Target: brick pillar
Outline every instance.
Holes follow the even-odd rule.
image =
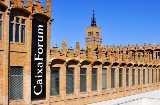
[[[137,90],[138,84],[138,67],[139,66],[135,67],[135,87]]]
[[[23,92],[24,90],[23,94],[24,92],[24,97],[25,101],[24,99],[25,104],[29,104],[28,105],[31,103],[31,51],[32,41],[31,43],[32,39],[32,18],[34,18],[30,15],[28,19],[27,17],[26,24],[26,30],[27,28],[26,33],[26,40],[27,48],[26,46],[27,50],[27,57],[26,64],[24,68],[24,78],[25,82],[24,80],[24,85],[22,86],[24,86],[23,90],[24,88]]]
[[[80,65],[82,64],[77,64],[75,68],[75,87],[74,85],[75,89],[75,93],[77,97],[78,96],[79,99],[80,87]]]
[[[8,12],[10,11],[6,10],[3,15],[4,15],[3,24],[4,22],[3,26],[4,25],[3,29],[6,31],[3,32],[3,36],[2,40],[3,38],[4,47],[3,64],[2,63],[3,67],[3,78],[2,76],[3,80],[2,78],[3,84],[3,95],[2,93],[3,99],[3,103],[4,105],[8,105],[9,99],[8,101],[9,97],[9,91],[8,87],[9,85],[8,78],[9,80],[8,76],[9,70],[8,72],[9,68],[9,16]]]
[[[154,68],[154,89],[155,91],[156,83],[156,68],[154,66],[153,70]]]
[[[115,88],[118,89],[119,87],[119,66],[116,66],[115,69]]]
[[[159,73],[160,72],[158,66],[157,68],[157,80],[158,84],[157,82],[158,85],[160,81],[159,80],[159,76],[160,78]]]
[[[150,90],[152,90],[152,69],[153,68],[149,67],[150,73],[150,86],[151,86]]]
[[[80,54],[80,46],[79,42],[76,42],[76,55],[79,56]]]
[[[129,87],[132,88],[132,70],[133,66],[129,67]]]
[[[99,65],[98,70],[98,79],[97,77],[98,90],[99,95],[101,95],[102,87],[102,65]]]
[[[48,20],[47,25],[47,52],[46,65],[46,103],[50,104],[49,103],[50,95],[50,66],[47,65],[49,65],[50,55],[50,42],[51,28],[51,20]]]
[[[66,62],[61,66],[60,75],[60,96],[62,96],[62,99],[66,100]]]
[[[107,90],[110,91],[111,89],[111,66],[112,65],[108,66],[107,71]]]
[[[159,75],[158,79],[159,85],[159,90],[160,88],[160,67],[158,67],[158,75]]]
[[[123,67],[122,75],[123,81],[122,87],[124,87],[122,88],[126,87],[126,72],[127,66]]]
[[[87,90],[88,94],[92,95],[91,94],[91,88],[92,82],[91,81],[92,73],[92,69],[93,65],[92,67],[91,63],[87,69]]]

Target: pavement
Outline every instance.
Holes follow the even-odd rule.
[[[147,92],[134,95],[124,97],[110,100],[106,101],[99,102],[90,104],[87,105],[160,105],[160,90],[155,90],[153,91]]]

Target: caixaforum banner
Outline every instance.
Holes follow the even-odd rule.
[[[34,19],[33,18],[32,25],[32,42],[31,59],[31,100],[37,100],[46,98],[46,60],[47,54],[46,56],[47,48],[47,23],[45,22]]]

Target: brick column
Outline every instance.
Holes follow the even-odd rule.
[[[150,73],[150,86],[151,86],[150,90],[152,90],[152,69],[153,68],[149,67]]]
[[[135,67],[135,87],[137,90],[138,84],[138,67],[139,66]]]
[[[143,87],[143,71],[142,73],[143,69],[142,67],[138,68],[140,69],[140,84],[141,90]]]
[[[3,23],[4,27],[2,28],[6,31],[1,31],[3,32],[3,36],[2,40],[3,39],[4,46],[3,61],[3,65],[2,63],[3,67],[3,78],[2,76],[3,86],[2,84],[3,88],[3,95],[2,93],[3,99],[3,103],[4,105],[8,105],[9,99],[8,101],[9,97],[9,90],[8,85],[9,87],[9,81],[8,83],[9,79],[8,77],[9,75],[8,76],[9,70],[9,65],[10,67],[9,61],[10,57],[9,56],[9,15],[10,11],[6,10],[6,12],[4,12],[3,17],[4,15]]]
[[[66,100],[66,62],[61,66],[60,75],[60,91],[59,89],[60,93],[60,97],[61,96],[63,100]]]
[[[132,89],[132,70],[133,66],[130,66],[129,69],[129,88]],[[131,91],[132,91],[132,90],[131,89]],[[131,92],[130,93],[131,95]]]
[[[50,93],[50,66],[47,65],[49,65],[50,55],[50,39],[51,31],[50,33],[51,29],[51,20],[48,20],[47,25],[47,51],[46,55],[47,53],[46,64],[46,101],[49,105]]]
[[[87,69],[87,91],[91,96],[91,88],[92,82],[91,81],[92,73],[92,69],[93,65],[92,67],[91,63]]]
[[[127,66],[125,66],[123,67],[122,76],[122,81],[123,79],[122,86],[123,88],[126,87],[126,72]]]
[[[119,66],[116,66],[115,69],[115,89],[118,90],[119,86]]]
[[[79,99],[80,87],[80,65],[82,64],[77,64],[75,68],[75,84],[74,89],[75,87],[75,91],[76,97],[77,95]]]
[[[97,87],[99,95],[101,94],[102,88],[102,65],[99,65],[98,70],[98,76],[97,80],[98,88]]]
[[[112,65],[108,66],[107,71],[107,90],[110,91],[111,89],[111,66]]]
[[[24,81],[25,79],[24,83],[23,87],[24,86],[23,90],[24,88],[23,92],[24,90],[23,94],[24,92],[24,97],[25,101],[24,99],[25,104],[29,104],[28,105],[31,103],[31,51],[32,41],[31,43],[32,39],[32,18],[33,18],[30,14],[29,18],[26,19],[26,41],[27,55],[26,59],[27,57],[26,64],[24,70]]]
[[[154,66],[153,70],[154,68],[154,89],[155,91],[156,83],[156,68]]]

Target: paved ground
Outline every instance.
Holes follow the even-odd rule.
[[[135,103],[135,102],[139,102],[140,101],[144,103],[145,101],[145,103],[150,101],[151,103],[151,101],[154,102],[153,104],[150,105],[160,105],[160,90],[156,90],[154,91],[148,92],[134,95],[130,96],[128,96],[124,97],[111,100],[99,102],[97,103],[87,104],[90,105],[135,105]],[[147,105],[145,104],[136,104],[137,105]],[[133,103],[134,103],[134,104],[130,104]],[[154,103],[156,102],[158,103]]]

